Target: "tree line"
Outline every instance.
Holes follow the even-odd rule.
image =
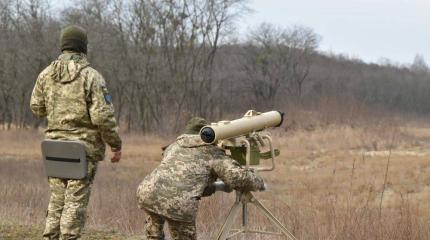
[[[245,0],[86,0],[75,0],[62,5],[52,0],[0,0],[0,123],[3,128],[23,128],[44,126],[44,121],[33,117],[29,108],[29,99],[37,74],[59,55],[59,36],[61,28],[69,24],[77,24],[85,28],[89,35],[89,59],[93,67],[100,71],[105,78],[114,100],[116,115],[122,129],[147,132],[158,131],[179,131],[190,116],[200,116],[215,120],[250,109],[263,111],[275,108],[287,110],[288,106],[306,107],[323,103],[322,99],[329,99],[344,104],[359,102],[369,107],[378,107],[391,111],[430,114],[430,78],[428,69],[421,57],[417,56],[412,66],[398,66],[388,61],[380,64],[367,64],[357,59],[319,52],[318,48],[321,37],[310,28],[303,26],[278,27],[264,23],[252,29],[244,36],[237,36],[237,24],[249,9]]]

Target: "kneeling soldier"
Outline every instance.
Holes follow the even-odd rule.
[[[138,205],[147,213],[145,232],[146,239],[164,239],[163,224],[167,221],[172,239],[179,240],[189,240],[196,239],[196,226],[195,221],[200,199],[219,177],[229,188],[244,191],[264,190],[264,181],[252,171],[243,169],[236,161],[227,156],[223,150],[214,145],[205,144],[200,138],[199,130],[208,123],[202,118],[193,118],[187,125],[185,133],[177,138],[175,142],[168,146],[164,153],[162,162],[151,174],[147,176],[139,186],[137,191]]]

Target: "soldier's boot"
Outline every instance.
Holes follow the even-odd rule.
[[[170,230],[171,238],[173,240],[196,240],[197,238],[196,230],[196,226],[195,222],[184,222],[168,220],[169,232]]]
[[[145,221],[145,228],[143,240],[164,240],[165,238],[163,230],[164,223],[165,221],[163,217],[148,211],[145,211],[147,215]]]
[[[49,203],[46,218],[46,223],[43,235],[43,240],[58,240],[60,237],[60,221],[63,209],[64,203],[66,185],[67,181],[57,178],[48,178],[51,194]]]

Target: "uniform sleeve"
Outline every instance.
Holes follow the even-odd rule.
[[[111,96],[107,90],[105,82],[103,78],[100,74],[96,74],[92,82],[90,90],[90,96],[89,111],[91,120],[94,125],[98,126],[100,132],[104,141],[112,148],[112,151],[117,151],[121,150],[122,142],[119,136],[118,131],[118,127],[115,118],[114,114],[114,110]]]
[[[40,118],[48,116],[47,115],[44,95],[43,92],[43,88],[42,83],[43,85],[43,78],[41,73],[37,79],[34,87],[32,93],[30,101],[30,107],[34,115],[35,115]]]
[[[236,190],[247,191],[256,191],[261,189],[264,187],[264,183],[263,179],[251,170],[246,170],[236,161],[224,154],[222,155],[218,155],[218,159],[212,161],[212,169],[216,174],[225,184],[231,188]]]

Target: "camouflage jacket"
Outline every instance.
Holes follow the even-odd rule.
[[[111,146],[112,150],[116,151],[121,149],[121,140],[119,136],[111,98],[106,87],[105,81],[101,75],[94,69],[90,67],[85,55],[71,52],[65,52],[56,60],[40,73],[35,84],[32,94],[30,104],[31,109],[36,116],[41,117],[47,117],[48,125],[45,134],[48,139],[79,140],[85,144],[89,160],[96,161],[103,160],[105,152],[105,142]]]
[[[237,162],[226,155],[223,150],[213,145],[207,145],[201,140],[199,135],[189,135],[185,134],[178,137],[176,141],[165,150],[163,159],[161,163],[150,175],[146,176],[138,188],[137,195],[139,207],[161,215],[173,220],[187,222],[191,222],[195,220],[197,212],[199,200],[203,193],[205,188],[214,182],[218,178],[224,181],[229,187],[237,190],[250,191],[261,189],[264,184],[263,180],[253,172],[243,169]]]

